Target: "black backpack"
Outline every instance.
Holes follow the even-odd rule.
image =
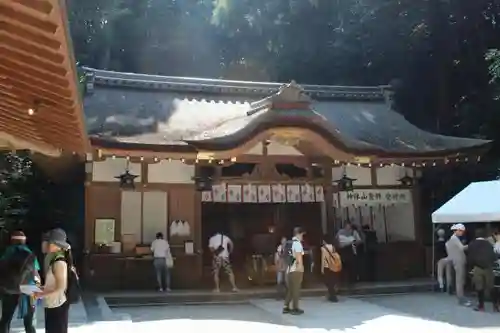
[[[295,258],[292,247],[293,247],[294,242],[298,241],[296,240],[287,240],[284,247],[283,256],[285,262],[288,267],[293,265],[296,259]]]
[[[21,294],[19,286],[32,283],[38,273],[35,268],[36,255],[24,249],[16,248],[13,253],[6,258],[0,260],[0,292],[10,294]]]
[[[79,278],[75,267],[73,261],[70,251],[65,251],[64,255],[60,254],[55,257],[51,260],[50,264],[51,270],[53,264],[58,261],[62,261],[66,262],[68,270],[67,275],[68,279],[67,284],[67,288],[65,292],[67,300],[70,304],[75,304],[79,302],[81,297],[81,292]]]

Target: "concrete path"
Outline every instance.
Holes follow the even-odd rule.
[[[124,330],[141,331],[152,333],[167,331],[185,332],[204,331],[222,331],[272,333],[329,333],[349,332],[353,333],[370,332],[399,333],[403,331],[410,333],[470,333],[474,332],[487,333],[500,332],[500,314],[490,313],[477,313],[468,308],[459,307],[454,298],[446,295],[426,294],[413,294],[409,295],[381,296],[360,299],[348,298],[341,298],[341,302],[336,304],[328,303],[323,298],[309,298],[302,301],[301,306],[306,312],[303,316],[281,315],[282,302],[272,300],[255,300],[247,304],[183,306],[165,306],[117,309],[113,311],[128,314],[129,320],[120,322]],[[108,323],[112,328],[113,323]]]
[[[83,326],[87,324],[87,317],[84,305],[81,301],[80,303],[70,305],[69,318],[70,327],[78,327]],[[37,310],[36,317],[36,325],[37,331],[43,332],[45,323],[44,320],[44,312],[43,307],[40,306]],[[17,310],[11,325],[11,332],[24,332],[24,328],[22,320],[17,318]]]

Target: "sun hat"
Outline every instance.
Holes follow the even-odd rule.
[[[456,224],[454,224],[451,228],[452,231],[465,231],[466,229],[464,225],[460,223]]]
[[[47,242],[55,245],[62,248],[62,249],[67,250],[70,248],[70,244],[67,241],[67,237],[66,232],[62,229],[58,228],[50,231],[47,236]]]

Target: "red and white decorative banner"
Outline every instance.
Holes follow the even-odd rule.
[[[231,203],[237,203],[242,202],[242,186],[240,185],[228,185],[227,188],[228,194],[227,201]]]
[[[270,203],[271,201],[271,186],[269,185],[259,185],[258,188],[258,201],[261,203]]]
[[[319,185],[316,185],[315,188],[315,201],[318,202],[324,202],[324,191],[323,186]]]
[[[287,201],[286,198],[286,188],[284,185],[278,184],[273,184],[272,186],[271,184],[272,196],[272,202],[277,203],[283,203]]]
[[[243,185],[243,202],[251,203],[255,203],[258,202],[257,199],[257,189],[256,185],[249,184],[247,185]]]
[[[213,202],[227,202],[226,184],[220,184],[218,185],[213,185],[212,190],[212,196]]]
[[[300,202],[301,202],[300,191],[300,185],[287,185],[287,202],[293,203]]]
[[[314,202],[315,200],[315,192],[314,187],[308,184],[303,184],[305,185],[301,185],[301,201],[304,202]]]
[[[201,197],[202,202],[210,202],[214,201],[212,199],[212,191],[203,191],[202,194],[202,199]]]

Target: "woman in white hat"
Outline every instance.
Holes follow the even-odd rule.
[[[35,296],[43,299],[45,310],[45,333],[67,333],[68,329],[69,304],[66,293],[68,286],[68,263],[66,259],[66,253],[70,248],[65,231],[61,229],[53,229],[48,234],[46,238],[46,242],[47,260],[45,262],[45,284],[40,293],[36,293]]]

